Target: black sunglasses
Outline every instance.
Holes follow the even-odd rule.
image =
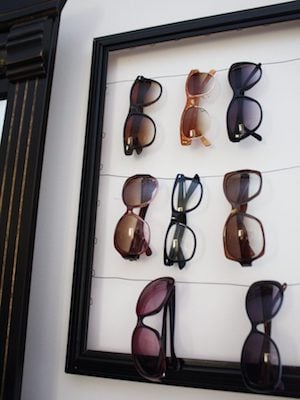
[[[230,141],[237,142],[251,135],[256,139],[260,141],[263,140],[261,136],[255,132],[259,127],[262,121],[262,108],[258,101],[250,97],[244,95],[244,92],[250,89],[261,79],[262,73],[261,63],[257,64],[249,62],[239,62],[231,65],[228,75],[229,82],[234,93],[227,111],[227,130]]]
[[[175,354],[174,345],[175,313],[175,282],[173,278],[169,277],[162,277],[151,282],[144,288],[139,297],[137,302],[136,309],[138,320],[132,336],[132,353],[134,364],[139,374],[148,380],[156,382],[161,380],[166,374],[168,365],[174,370],[180,369],[180,363]],[[143,318],[157,314],[163,310],[162,321],[162,329],[161,334],[155,329],[143,323]],[[170,359],[166,358],[167,338],[167,314],[169,310],[170,328]]]
[[[196,208],[201,203],[203,192],[203,188],[198,175],[197,174],[192,178],[185,177],[183,174],[178,174],[175,180],[172,193],[172,213],[171,220],[166,233],[164,245],[164,264],[167,266],[171,266],[176,262],[181,270],[185,266],[187,261],[191,260],[194,255],[196,248],[196,238],[195,234],[191,228],[187,226],[186,213],[190,212]]]
[[[272,392],[283,387],[282,379],[282,367],[279,350],[276,344],[271,338],[271,321],[280,310],[283,300],[283,294],[288,284],[282,285],[275,281],[258,281],[251,285],[247,293],[246,300],[246,310],[252,326],[251,330],[243,345],[241,357],[241,369],[244,382],[247,388],[252,391],[264,393]],[[264,323],[264,333],[257,330],[257,325]]]
[[[160,83],[154,80],[146,78],[142,76],[138,76],[132,86],[130,94],[130,105],[129,112],[125,121],[123,134],[124,144],[124,151],[125,155],[132,155],[134,150],[139,154],[142,152],[143,148],[152,144],[155,138],[156,132],[156,127],[153,119],[143,112],[143,108],[156,102],[160,97],[162,93],[162,87]]]

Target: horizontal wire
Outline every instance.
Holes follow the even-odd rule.
[[[253,283],[249,284],[236,283],[230,282],[224,282],[202,281],[188,281],[176,280],[175,278],[175,283],[178,284],[200,285],[223,286],[242,287],[246,287],[246,288],[250,287]],[[106,276],[92,275],[92,278],[96,279],[105,280],[118,280],[134,282],[150,282],[153,280],[149,279],[135,278],[122,277]],[[287,283],[287,286],[300,286],[300,282],[295,282],[293,283]]]
[[[270,174],[275,173],[288,171],[298,169],[300,169],[300,165],[295,165],[293,166],[270,169],[268,170],[260,171],[262,175],[266,174]],[[105,177],[126,178],[127,178],[131,175],[124,175],[105,173],[100,173],[100,176]],[[199,176],[203,179],[218,178],[223,178],[225,174],[218,174],[214,175],[201,175]],[[174,176],[172,177],[156,177],[156,179],[161,180],[174,180]]]
[[[273,65],[291,63],[300,61],[300,57],[297,57],[289,59],[274,61],[272,61],[261,63],[262,66]],[[186,77],[188,73],[182,73],[180,74],[175,74],[151,76],[150,79],[158,79]],[[123,79],[125,80],[111,81],[109,81],[105,84],[110,85],[132,82],[132,79]],[[228,68],[223,67],[225,68],[216,69],[216,73],[224,72],[228,71],[230,67]]]

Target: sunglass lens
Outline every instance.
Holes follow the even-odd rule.
[[[130,178],[128,178],[124,185],[123,190],[123,200],[126,205],[130,207],[142,207],[146,205],[151,202],[157,192],[158,184],[157,180],[154,177],[146,175],[137,175]]]
[[[261,188],[262,183],[261,174],[251,171],[244,170],[233,173],[229,173],[225,175],[224,182],[224,192],[229,202],[233,205],[238,205],[246,203],[258,194]]]
[[[258,332],[256,333],[251,333],[246,340],[242,350],[241,363],[244,378],[247,384],[257,390],[259,389],[266,390],[275,390],[280,381],[281,369],[280,356],[277,347],[270,337]]]
[[[249,288],[246,299],[246,307],[248,315],[252,322],[256,324],[263,323],[264,321],[268,321],[275,316],[279,309],[282,303],[283,295],[280,286],[273,283],[263,282],[261,283],[255,283]]]
[[[211,74],[205,73],[196,72],[190,76],[187,82],[187,89],[190,95],[195,96],[199,95],[203,95],[209,92],[212,88],[214,84],[214,78]]]
[[[190,260],[193,256],[196,248],[195,238],[190,228],[180,223],[175,224],[171,226],[167,233],[166,239],[166,243],[165,247],[169,260],[176,262],[182,262]]]
[[[144,253],[147,249],[149,245],[150,233],[149,227],[147,223],[135,215],[133,214],[125,214],[119,221],[116,227],[114,235],[114,240],[115,248],[124,256],[135,256]]]
[[[258,65],[251,63],[239,63],[237,64],[233,64],[230,69],[229,74],[229,80],[230,84],[233,89],[238,89],[247,90],[257,83],[261,77],[262,73],[261,69]]]
[[[224,242],[228,255],[233,259],[246,265],[259,256],[263,252],[264,246],[264,236],[262,227],[258,220],[253,217],[248,216],[243,213],[237,213],[229,217],[226,223],[225,228]]]
[[[131,154],[133,149],[140,149],[149,145],[152,143],[155,137],[156,128],[152,119],[144,114],[131,114],[127,119],[125,124],[124,133],[124,139],[125,153]]]
[[[165,279],[161,278],[154,281],[147,285],[142,292],[139,298],[137,303],[137,307],[136,311],[138,316],[143,316],[151,314],[155,312],[158,312],[163,305],[168,296],[173,285],[173,281],[171,281],[169,277]]]
[[[138,106],[146,106],[153,103],[158,100],[161,94],[162,90],[161,86],[157,82],[150,79],[142,78],[136,80],[132,88],[131,93],[131,103]]]
[[[161,354],[162,349],[161,348],[160,340],[158,336],[153,330],[146,327],[137,327],[134,332],[132,338],[132,353],[134,358],[135,364],[139,372],[148,379],[161,377],[161,376],[165,370],[165,358]]]
[[[187,138],[191,138],[200,136],[204,134],[209,128],[210,124],[210,119],[209,115],[206,110],[200,107],[189,107],[185,112],[183,116],[183,133]]]
[[[234,141],[238,141],[251,132],[253,132],[259,127],[262,117],[262,112],[260,107],[258,103],[251,98],[243,97],[238,97],[233,99],[229,106],[227,113],[227,123],[228,131],[230,138]]]

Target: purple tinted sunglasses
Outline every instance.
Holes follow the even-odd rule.
[[[166,356],[166,347],[167,337],[166,333],[167,329],[167,312],[169,309],[170,327],[170,367],[175,370],[179,370],[179,362],[175,355],[174,346],[175,310],[175,283],[173,278],[169,277],[163,277],[150,282],[142,291],[137,302],[136,311],[138,318],[137,324],[133,332],[132,339],[132,353],[135,366],[139,374],[148,380],[156,382],[161,380],[166,374],[167,367],[169,363]],[[151,327],[144,324],[143,319],[148,316],[157,314],[163,309],[162,324],[162,330],[161,334],[156,330]]]
[[[261,136],[255,132],[259,127],[262,121],[262,108],[258,101],[245,95],[244,93],[253,87],[261,79],[262,73],[261,63],[257,64],[250,62],[239,62],[231,65],[228,75],[229,82],[233,92],[233,97],[229,105],[227,112],[227,130],[230,141],[237,142],[251,135],[256,139],[260,141],[263,140]]]

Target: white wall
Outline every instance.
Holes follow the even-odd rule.
[[[69,375],[64,373],[75,242],[85,128],[92,44],[93,38],[110,34],[157,25],[259,6],[279,3],[275,0],[220,0],[210,1],[188,0],[184,1],[164,0],[139,1],[135,0],[111,0],[107,2],[103,0],[68,0],[62,15],[48,124],[35,248],[23,383],[22,400],[50,400],[137,399],[141,397],[146,400],[155,397],[175,400],[184,397],[189,400],[197,399],[258,399],[262,396],[219,392],[127,382],[97,378]]]

